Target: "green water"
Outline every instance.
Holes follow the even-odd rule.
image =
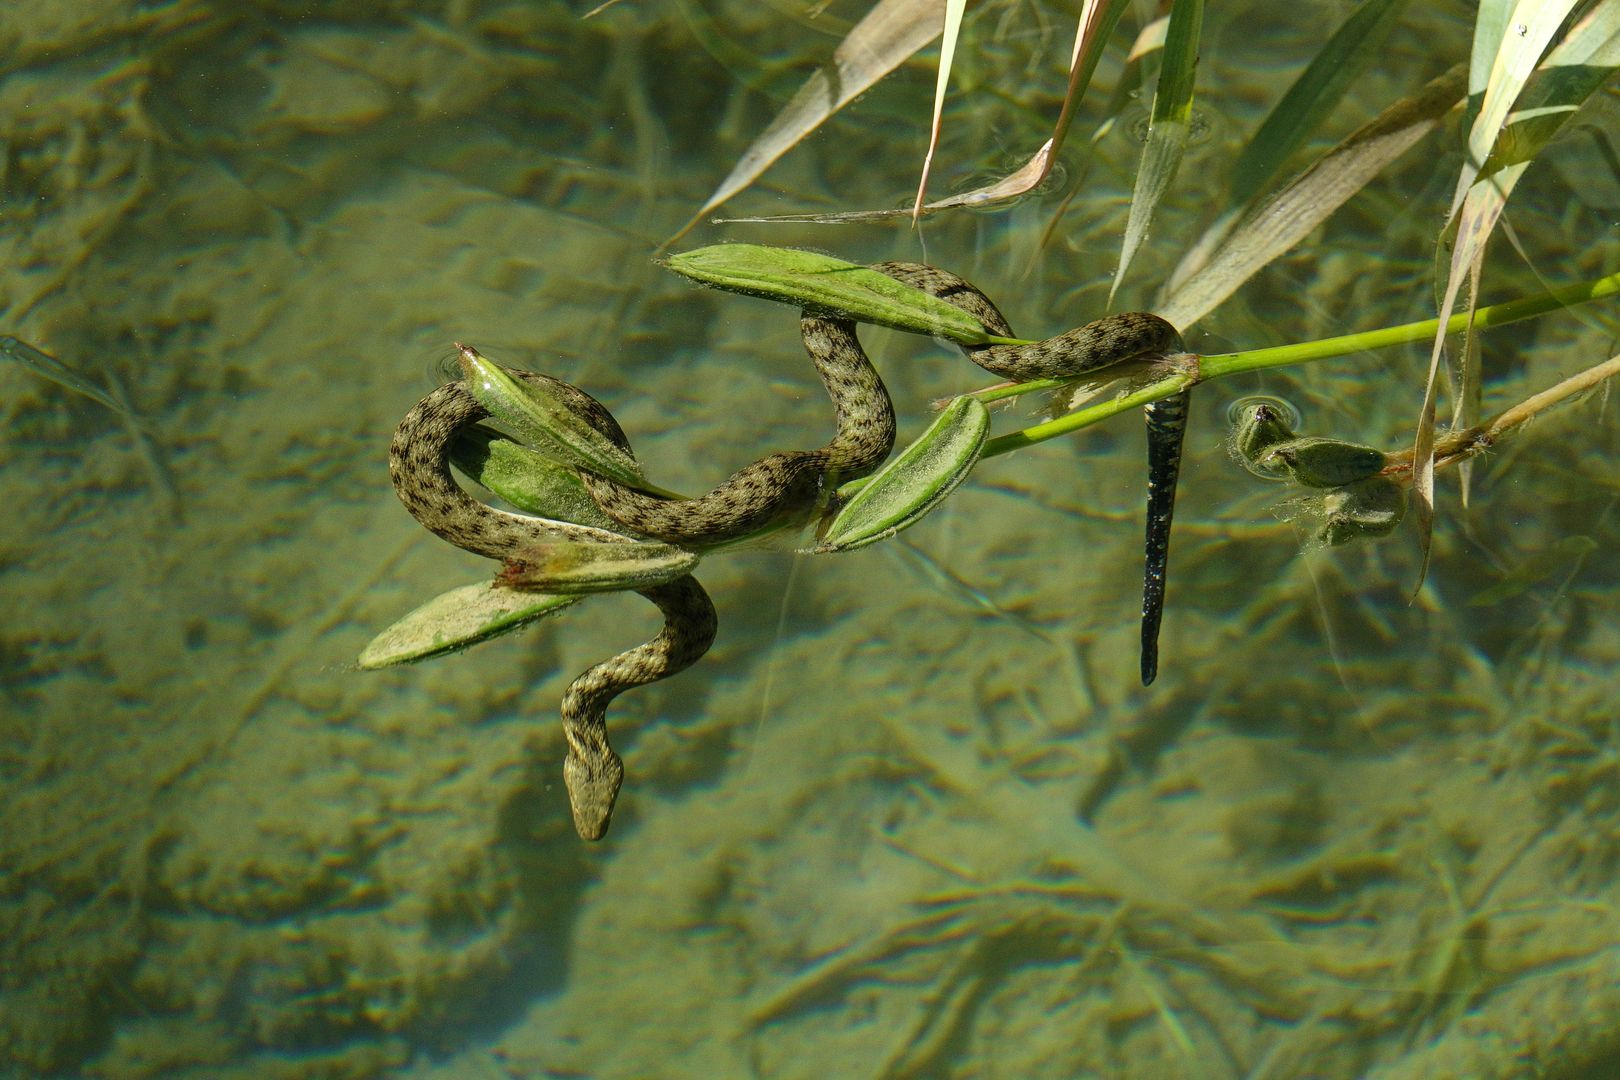
[[[585,387],[615,411],[655,483],[693,492],[770,450],[821,445],[832,425],[787,308],[696,289],[653,261],[864,6],[626,1],[586,22],[562,3],[470,0],[333,5],[58,2],[16,6],[0,28],[0,330],[48,351],[130,415],[13,362],[0,367],[0,451],[8,512],[0,558],[0,1075],[24,1077],[1251,1077],[1606,1076],[1616,1062],[1620,737],[1615,718],[1615,409],[1598,396],[1550,415],[1476,464],[1467,509],[1446,473],[1426,585],[1411,523],[1381,542],[1308,552],[1277,487],[1255,479],[1225,449],[1227,404],[1247,392],[1286,396],[1309,432],[1397,449],[1409,444],[1428,348],[1415,346],[1216,383],[1194,394],[1157,684],[1135,677],[1145,455],[1133,416],[985,463],[941,509],[899,540],[831,558],[774,550],[717,554],[698,570],[721,615],[717,648],[689,673],[621,697],[608,721],[629,773],[611,834],[595,846],[574,837],[562,784],[557,700],[577,672],[655,632],[656,614],[637,596],[595,597],[530,631],[417,667],[361,674],[353,660],[374,634],[417,604],[494,569],[422,531],[390,491],[385,450],[399,417],[439,380],[453,340]],[[1092,144],[1122,54],[1114,49],[1049,184],[1009,209],[845,226],[700,224],[675,250],[728,240],[815,247],[853,260],[924,259],[971,278],[1031,337],[1103,315],[1136,168],[1141,101]],[[1278,345],[1432,316],[1434,243],[1460,160],[1449,122],[1185,336],[1199,353]],[[1198,71],[1202,128],[1116,304],[1144,308],[1225,196],[1223,170],[1346,5],[1212,9]],[[1000,2],[970,13],[931,193],[970,188],[1016,167],[1051,133],[1074,27],[1066,5]],[[721,211],[735,216],[893,208],[914,192],[934,81],[932,60],[905,66]],[[1614,116],[1597,109],[1529,172],[1508,213],[1530,267],[1500,238],[1487,260],[1489,301],[1615,270]],[[1491,332],[1485,343],[1487,412],[1611,355],[1614,309],[1601,305]],[[1467,52],[1467,12],[1417,4],[1311,146],[1319,151]],[[900,334],[864,333],[910,438],[929,421],[929,402],[991,381],[957,352]],[[998,434],[1038,420],[1020,403],[995,415]]]

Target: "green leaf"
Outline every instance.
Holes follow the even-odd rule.
[[[517,379],[470,347],[462,346],[459,361],[470,392],[498,421],[542,453],[564,463],[586,469],[628,486],[643,488],[647,485],[637,461],[575,412],[564,399],[547,393],[545,385]]]
[[[1111,301],[1146,236],[1157,206],[1178,170],[1190,129],[1194,84],[1204,7],[1203,0],[1174,0],[1163,52],[1162,66],[1152,110],[1148,135],[1139,167],[1125,228],[1120,262],[1108,294]]]
[[[989,414],[983,404],[972,396],[955,398],[927,430],[874,476],[842,508],[815,549],[818,554],[853,550],[889,537],[915,523],[938,504],[965,479],[980,456],[989,428]]]
[[[1406,509],[1407,493],[1404,487],[1387,477],[1371,477],[1327,491],[1322,497],[1320,508],[1323,519],[1315,538],[1325,546],[1337,546],[1362,537],[1381,537],[1393,531],[1402,520]]]
[[[451,590],[418,607],[377,635],[358,657],[359,668],[372,670],[423,660],[459,650],[518,629],[541,618],[551,616],[584,598],[580,595],[550,595],[529,591],[522,591],[484,582]]]
[[[671,545],[651,542],[605,543],[590,541],[556,541],[525,550],[522,558],[509,561],[500,578],[503,584],[520,588],[568,594],[642,589],[667,582],[688,574],[700,562],[697,554]]]
[[[451,462],[474,482],[489,490],[518,509],[547,518],[618,532],[624,527],[604,514],[586,491],[575,469],[480,426],[463,433],[450,448]]]
[[[666,262],[668,268],[704,285],[790,304],[818,313],[830,314],[913,333],[936,336],[969,346],[1004,341],[991,335],[966,311],[872,269],[813,252],[751,244],[724,244],[702,248],[672,256]]]

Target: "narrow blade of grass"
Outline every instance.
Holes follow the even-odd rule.
[[[921,213],[932,163],[937,147],[942,124],[942,111],[962,19],[967,0],[946,0],[944,24],[942,36],[935,96],[928,147],[923,164],[911,216],[915,225]]]
[[[1109,295],[1110,304],[1146,236],[1156,209],[1180,165],[1190,125],[1197,59],[1203,16],[1203,0],[1175,0],[1167,29],[1162,68],[1154,100],[1148,136],[1137,175],[1126,226],[1120,261]]]

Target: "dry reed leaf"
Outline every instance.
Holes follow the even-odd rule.
[[[831,62],[813,74],[760,136],[756,138],[708,200],[667,245],[686,233],[709,213],[750,185],[772,164],[832,115],[938,36],[943,22],[943,0],[881,0],[836,48]]]
[[[929,142],[922,169],[912,212],[914,226],[921,213],[932,163],[940,135],[943,105],[963,15],[965,10],[966,0],[947,0]]]
[[[1065,100],[1052,136],[1017,170],[985,186],[924,205],[922,214],[962,206],[982,207],[1021,196],[1037,187],[1050,173],[1053,160],[1066,134],[1076,106],[1100,58],[1107,38],[1130,0],[1085,0],[1073,49]],[[808,213],[716,219],[725,223],[793,222],[842,223],[877,220],[915,212],[911,210],[870,210],[826,214]]]

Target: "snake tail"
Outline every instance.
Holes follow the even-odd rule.
[[[663,612],[665,625],[654,639],[588,669],[570,684],[560,706],[568,749],[563,770],[576,831],[583,840],[596,841],[605,836],[624,774],[622,762],[607,740],[606,709],[613,698],[627,689],[664,679],[689,667],[707,652],[716,636],[717,622],[715,609],[704,588],[690,575],[640,592]]]
[[[1145,533],[1145,559],[1141,632],[1141,680],[1145,687],[1156,679],[1158,664],[1158,639],[1164,606],[1169,549],[1178,477],[1187,420],[1190,391],[1184,390],[1172,396],[1149,404],[1144,409],[1148,438],[1148,499]]]

